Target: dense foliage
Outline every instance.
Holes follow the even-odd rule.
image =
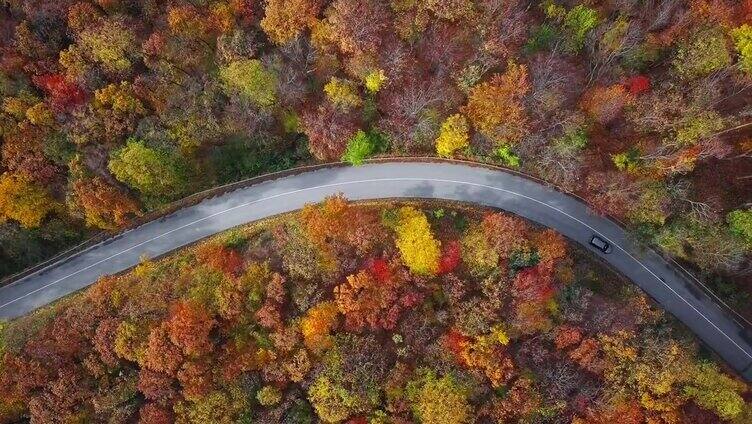
[[[600,211],[628,222],[641,240],[657,244],[674,256],[697,264],[720,293],[739,306],[748,301],[751,241],[738,226],[752,199],[752,125],[752,3],[748,0],[591,1],[455,0],[95,0],[8,0],[0,7],[0,135],[0,275],[16,271],[87,235],[87,229],[119,229],[136,216],[199,189],[290,166],[312,157],[322,161],[343,159],[357,165],[373,154],[431,154],[462,157],[513,167],[538,176],[585,197]]]
[[[31,315],[0,326],[0,423],[30,418],[31,422],[190,423],[310,423],[314,422],[459,424],[477,422],[514,423],[712,423],[722,419],[741,424],[752,420],[752,403],[745,402],[749,387],[722,370],[675,321],[661,312],[646,296],[572,247],[553,230],[535,228],[517,217],[494,212],[414,204],[352,205],[339,196],[287,216],[230,231],[158,261],[145,260],[128,274],[103,278],[85,291]],[[431,247],[416,252],[415,242]]]

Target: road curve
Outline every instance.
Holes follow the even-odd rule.
[[[556,230],[594,252],[639,286],[686,325],[733,368],[749,381],[752,377],[752,336],[722,308],[694,283],[681,276],[661,257],[653,251],[639,249],[629,240],[625,231],[613,222],[592,212],[581,201],[531,180],[498,170],[453,163],[398,162],[369,164],[358,167],[334,167],[305,172],[261,183],[212,198],[131,230],[63,260],[0,289],[0,318],[17,317],[91,284],[100,276],[120,272],[137,264],[142,256],[155,257],[221,231],[252,221],[301,208],[304,204],[319,201],[332,194],[342,193],[351,200],[390,198],[428,198],[470,202],[506,210]],[[591,248],[588,242],[595,232],[610,241],[614,248],[611,254],[605,255]]]

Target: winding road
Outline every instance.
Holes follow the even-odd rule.
[[[15,318],[91,284],[101,276],[120,272],[138,264],[142,256],[155,257],[221,231],[252,221],[301,208],[306,203],[317,202],[332,194],[342,193],[351,200],[390,198],[430,198],[469,202],[506,210],[556,230],[586,247],[639,286],[688,327],[747,381],[752,381],[752,335],[694,282],[679,273],[659,255],[651,250],[640,249],[630,241],[624,230],[610,220],[595,214],[581,201],[534,181],[503,171],[454,163],[399,162],[395,163],[372,163],[358,167],[333,167],[304,172],[239,189],[204,201],[138,227],[63,260],[0,289],[0,318]],[[614,246],[611,254],[603,254],[589,246],[592,234],[599,234]]]

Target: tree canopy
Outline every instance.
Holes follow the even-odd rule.
[[[188,165],[176,154],[164,149],[148,147],[144,141],[136,139],[129,139],[125,146],[113,152],[109,161],[108,168],[118,180],[140,191],[146,195],[161,200],[170,200],[178,198],[188,189],[189,179]]]

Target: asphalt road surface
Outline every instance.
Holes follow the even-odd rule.
[[[216,197],[133,229],[0,289],[0,318],[17,317],[91,284],[101,276],[120,272],[138,264],[142,256],[155,257],[221,231],[252,221],[301,208],[306,203],[317,202],[332,194],[342,193],[351,200],[387,198],[431,198],[470,202],[506,210],[556,230],[589,249],[639,286],[687,326],[713,350],[749,381],[752,377],[752,338],[737,321],[694,283],[676,272],[666,261],[653,251],[642,251],[629,241],[624,230],[611,221],[593,213],[580,201],[538,183],[501,171],[450,163],[377,163],[356,167],[336,167],[316,170],[265,182]],[[612,253],[604,254],[591,247],[588,241],[596,233],[613,245]]]

